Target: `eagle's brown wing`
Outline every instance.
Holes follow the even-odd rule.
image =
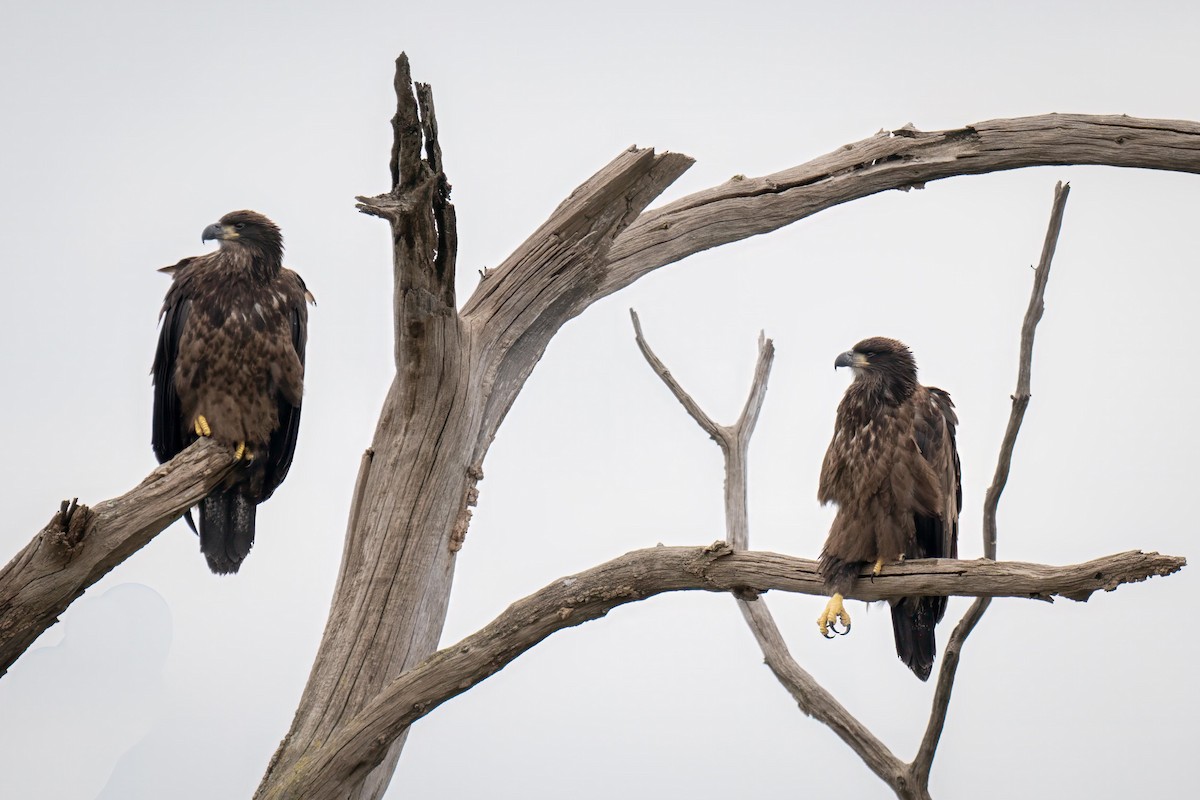
[[[292,403],[281,394],[278,401],[279,426],[272,432],[268,446],[262,494],[258,502],[268,499],[285,478],[291,466],[297,441],[301,412],[301,402]],[[307,331],[307,315],[306,300],[311,296],[299,275],[286,269],[281,272],[280,280],[286,287],[286,309],[291,329],[291,343],[302,367],[305,363]]]
[[[184,431],[180,399],[176,390],[174,378],[180,338],[191,310],[191,299],[175,285],[168,293],[161,314],[161,324],[152,371],[154,387],[154,397],[152,423],[152,443],[154,452],[159,463],[165,463],[184,449],[190,442],[184,440]]]
[[[955,443],[956,417],[948,393],[938,389],[919,387],[910,400],[915,410],[913,433],[920,456],[930,468],[934,484],[933,502],[922,508],[922,503],[915,504],[914,521],[915,534],[906,552],[907,558],[957,558],[958,515],[961,502],[959,463]],[[891,615],[898,657],[922,680],[928,680],[936,655],[935,625],[944,617],[948,599],[943,596],[916,596],[892,601]]]
[[[949,394],[941,389],[921,386],[914,398],[918,408],[915,417],[914,433],[920,453],[932,470],[937,488],[938,506],[934,515],[917,514],[918,539],[917,546],[925,552],[919,555],[915,553],[910,557],[957,558],[958,518],[962,503],[960,462],[956,446],[956,432],[957,418]]]

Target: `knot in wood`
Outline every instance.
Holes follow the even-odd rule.
[[[51,536],[52,540],[69,559],[81,545],[86,534],[86,530],[93,516],[93,512],[85,505],[78,504],[78,499],[74,498],[69,501],[63,499],[58,510],[46,530]]]

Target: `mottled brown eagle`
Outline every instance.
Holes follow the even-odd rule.
[[[307,327],[306,300],[312,299],[299,275],[282,266],[283,243],[279,228],[268,218],[252,210],[233,211],[203,230],[202,241],[219,240],[218,251],[185,259],[163,271],[174,276],[161,312],[161,327],[154,362],[153,450],[160,464],[172,458],[200,436],[210,436],[234,449],[240,463],[199,505],[199,544],[213,573],[236,573],[254,542],[256,506],[270,497],[286,476],[293,460],[301,412]]]
[[[955,443],[956,414],[948,392],[918,384],[916,363],[909,348],[895,339],[879,337],[865,339],[837,357],[835,367],[851,366],[855,377],[838,407],[834,435],[824,459],[818,495],[821,504],[835,502],[838,510],[820,557],[819,570],[832,597],[817,623],[823,636],[850,631],[850,619],[843,606],[843,596],[866,565],[873,565],[873,575],[879,575],[885,563],[904,559],[957,557],[958,516],[961,506],[960,466]],[[907,597],[890,602],[897,655],[922,680],[928,680],[936,653],[935,626],[946,612],[946,597]],[[839,619],[846,628],[841,632],[835,627]]]

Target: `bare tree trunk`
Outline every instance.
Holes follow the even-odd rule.
[[[309,797],[288,792],[289,773],[394,678],[434,653],[445,619],[456,553],[465,537],[484,455],[512,402],[558,328],[588,302],[614,238],[692,161],[683,157],[630,150],[578,191],[519,250],[494,272],[493,286],[503,277],[503,292],[490,294],[486,283],[459,316],[454,297],[454,213],[442,164],[430,88],[418,83],[414,100],[406,57],[397,61],[397,110],[392,165],[393,191],[360,201],[360,209],[390,221],[395,248],[396,376],[386,401],[372,447],[364,457],[349,522],[341,571],[324,637],[292,726],[272,760],[257,795]],[[372,775],[331,795],[366,800],[383,795],[404,740],[400,737]]]

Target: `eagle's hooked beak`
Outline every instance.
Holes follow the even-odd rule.
[[[215,239],[220,240],[237,239],[237,232],[230,226],[224,226],[219,223],[215,223],[206,227],[202,234],[202,243]]]
[[[852,351],[848,351],[839,355],[836,359],[834,365],[835,369],[842,367],[861,368],[867,366],[869,362],[865,356],[859,353]]]

